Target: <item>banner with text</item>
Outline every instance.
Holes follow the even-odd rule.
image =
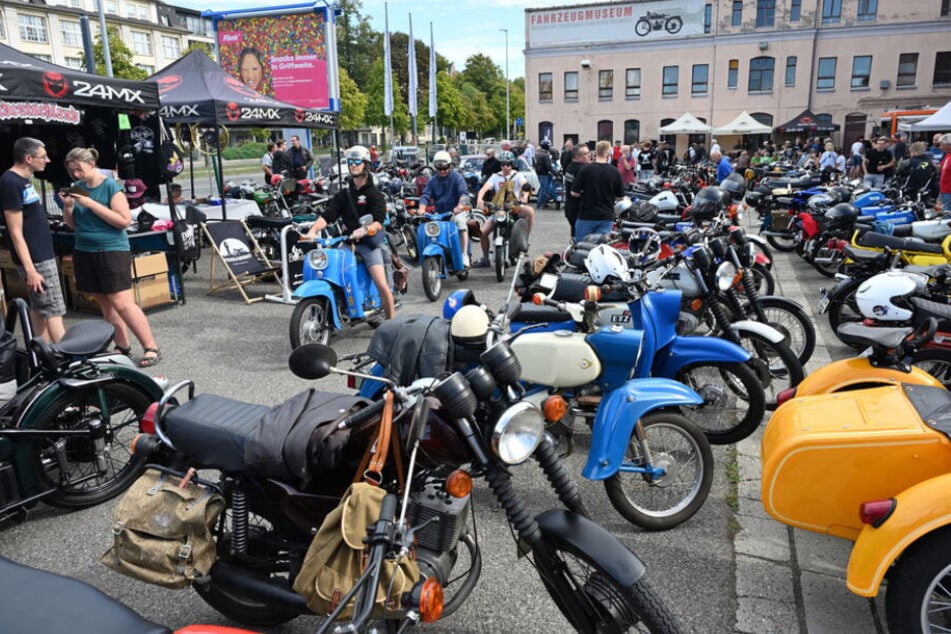
[[[605,5],[567,7],[540,10],[526,9],[528,46],[556,46],[583,43],[587,44],[608,42],[627,43],[653,39],[699,35],[704,33],[705,11],[705,0],[660,0],[652,2],[620,3]]]

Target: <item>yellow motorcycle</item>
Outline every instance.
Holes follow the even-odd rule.
[[[859,258],[863,255],[868,256],[873,253],[898,253],[901,263],[922,266],[930,266],[951,263],[951,233],[939,244],[926,242],[917,238],[890,236],[875,232],[862,232],[856,231],[852,237],[850,246]],[[851,264],[853,259],[846,256],[845,265]]]

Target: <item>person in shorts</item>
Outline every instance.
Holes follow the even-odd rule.
[[[162,354],[154,338],[148,319],[134,300],[132,290],[130,246],[126,230],[132,222],[129,202],[120,184],[97,169],[98,153],[95,149],[76,147],[67,154],[65,162],[66,170],[75,181],[73,187],[60,191],[64,204],[64,222],[75,231],[74,266],[77,290],[93,294],[99,306],[104,319],[114,326],[116,351],[131,356],[129,328],[143,346],[143,355],[138,362],[139,367],[151,367],[161,360]]]
[[[43,171],[50,160],[44,144],[35,138],[22,137],[13,144],[14,165],[0,176],[0,198],[7,228],[7,245],[19,272],[27,284],[34,336],[43,337],[54,343],[60,340],[65,330],[63,319],[66,309],[55,259],[52,236],[40,197],[30,180],[37,173]]]

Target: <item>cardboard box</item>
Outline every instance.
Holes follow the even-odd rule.
[[[163,273],[149,277],[135,280],[133,284],[133,290],[136,303],[143,309],[165,305],[171,302],[170,287],[167,273]]]
[[[168,273],[168,263],[164,252],[150,254],[136,256],[133,260],[132,277],[135,279],[143,278]]]

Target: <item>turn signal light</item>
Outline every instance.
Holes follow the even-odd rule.
[[[861,523],[870,525],[875,528],[881,526],[891,515],[897,506],[897,501],[893,497],[888,499],[868,501],[861,504],[859,512]]]
[[[535,293],[532,297],[532,301],[534,305],[542,305],[545,299],[545,295],[542,293]]]
[[[781,391],[777,394],[777,407],[783,404],[789,400],[795,397],[796,393],[796,387],[792,387]]]
[[[442,587],[435,578],[430,577],[424,581],[420,592],[419,605],[419,612],[422,621],[427,623],[437,621],[442,614],[444,601],[444,591]]]
[[[130,447],[130,452],[134,455],[136,452],[136,447],[141,438],[147,434],[140,433],[135,436],[131,442]]]
[[[692,300],[690,305],[693,312],[697,312],[703,308],[703,300],[699,299]]]
[[[567,403],[563,397],[559,395],[552,395],[545,400],[543,406],[543,412],[546,420],[550,422],[555,422],[561,420],[567,412],[568,408]]]
[[[158,402],[153,402],[146,410],[141,419],[139,425],[140,431],[149,434],[155,434],[155,419],[159,404]]]
[[[584,298],[586,301],[595,302],[599,301],[601,297],[601,288],[596,285],[590,285],[585,288],[584,294]]]
[[[469,473],[460,469],[450,473],[445,482],[445,487],[448,494],[455,498],[463,498],[469,495],[472,489],[473,485],[472,479]]]

